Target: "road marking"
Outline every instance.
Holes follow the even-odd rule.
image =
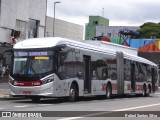
[[[53,104],[38,104],[38,106],[46,106],[51,105]]]
[[[112,110],[109,112],[103,112],[90,114],[86,115],[82,115],[79,117],[71,117],[59,119],[56,120],[70,120],[81,119],[85,117],[92,117],[93,116],[106,114],[111,113],[115,111],[125,111],[130,110],[143,108],[147,107],[151,107],[160,105],[160,103],[156,103],[158,104],[153,104],[149,105],[141,106],[134,107],[121,109]]]
[[[15,106],[13,107],[18,108],[29,107],[28,105],[23,105],[25,106]]]
[[[57,119],[58,120],[71,120],[85,118],[83,117],[71,117],[67,118]]]
[[[142,106],[134,107],[121,109],[113,110],[111,111],[125,111],[130,110],[143,108],[148,107],[156,106],[160,105],[160,103],[156,103],[158,104],[154,104]]]

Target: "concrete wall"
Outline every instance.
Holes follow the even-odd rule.
[[[0,42],[5,42],[10,43],[11,41],[11,30],[9,29],[4,28],[0,28]]]
[[[43,26],[39,26],[38,31],[38,36],[40,37],[44,37],[44,27]]]
[[[56,37],[62,37],[75,40],[83,40],[83,26],[68,22],[61,20],[57,19],[55,20],[54,35]],[[47,17],[46,30],[45,36],[53,36],[53,18],[49,17]]]

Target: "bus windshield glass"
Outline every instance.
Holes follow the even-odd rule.
[[[14,54],[12,75],[35,75],[44,74],[50,72],[54,71],[53,70],[53,56],[54,52],[52,51],[35,51],[27,52],[15,51]]]

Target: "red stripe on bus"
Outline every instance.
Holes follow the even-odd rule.
[[[112,84],[112,90],[117,90],[117,84]]]
[[[136,88],[134,89],[138,90],[142,90],[143,89],[143,85],[137,85],[135,86]],[[127,90],[131,90],[131,85],[129,84],[127,84]]]
[[[143,85],[136,85],[136,90],[142,90],[143,89]]]
[[[38,86],[42,85],[42,81],[41,80],[33,81],[29,82],[17,81],[15,81],[15,79],[13,84],[16,86]]]

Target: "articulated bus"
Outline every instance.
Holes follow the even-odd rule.
[[[48,98],[53,97],[58,98],[67,97],[69,101],[75,101],[78,97],[95,96],[104,96],[105,98],[109,98],[113,95],[137,94],[141,94],[143,96],[147,96],[156,91],[158,79],[158,68],[156,64],[143,58],[119,51],[109,51],[109,50],[81,42],[74,41],[63,38],[57,37],[52,38],[35,38],[22,41],[15,44],[12,50],[12,60],[10,73],[9,80],[9,92],[11,96],[15,97],[20,96],[29,97],[34,102],[38,101],[42,98]]]

